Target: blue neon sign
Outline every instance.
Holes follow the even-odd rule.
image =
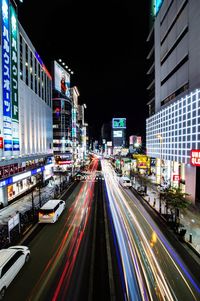
[[[8,0],[2,0],[2,4],[1,8],[2,12],[2,79],[3,101],[3,116],[4,138],[4,151],[12,151],[12,138],[11,117],[11,92],[10,71],[10,36],[9,15],[9,4]]]
[[[163,2],[163,0],[155,0],[155,15],[157,15],[160,9]]]

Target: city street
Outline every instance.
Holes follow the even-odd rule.
[[[68,292],[70,292],[70,286],[74,284],[72,275],[82,241],[86,241],[85,232],[89,230],[88,226],[91,222],[91,217],[95,180],[95,173],[98,161],[94,161],[91,170],[91,177],[89,181],[80,182],[70,196],[66,201],[66,208],[56,224],[38,225],[37,235],[28,243],[31,251],[31,260],[23,269],[6,292],[5,300],[62,300],[66,300]],[[77,283],[83,284],[84,282],[78,281],[78,277],[82,277],[77,270],[75,279]],[[80,265],[85,265],[86,261],[80,261],[79,271],[82,269]],[[82,289],[76,286],[76,290],[77,294]],[[75,301],[75,294],[73,293],[73,298]]]
[[[132,193],[129,189],[123,189],[119,185],[118,180],[109,163],[103,160],[103,170],[105,178],[109,201],[117,235],[122,260],[124,268],[124,272],[127,286],[127,297],[133,300],[141,300],[141,298],[157,300],[199,300],[200,296],[200,286],[191,274],[189,270],[156,224],[137,198]],[[134,280],[136,275],[138,285]]]

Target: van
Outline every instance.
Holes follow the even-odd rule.
[[[130,179],[128,177],[122,176],[119,180],[120,185],[123,187],[131,187],[132,186],[131,183]]]
[[[54,200],[50,200],[42,206],[39,210],[39,223],[55,223],[58,219],[61,214],[65,208],[65,202],[62,200],[52,199]]]
[[[29,261],[30,255],[30,251],[28,247],[24,246],[13,246],[6,249],[1,249],[0,252],[0,300],[2,300],[5,294],[7,288],[18,273],[24,264]]]

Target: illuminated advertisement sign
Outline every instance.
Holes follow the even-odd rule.
[[[3,137],[0,137],[0,149],[3,149]]]
[[[191,150],[190,159],[190,161],[191,165],[196,166],[200,166],[200,150]]]
[[[179,182],[180,180],[180,175],[175,175],[174,173],[173,178],[174,183],[175,182]]]
[[[162,4],[164,0],[152,0],[151,5],[151,10],[154,16],[156,16],[159,12]]]
[[[17,47],[18,43],[17,38],[18,40],[18,24],[17,19],[16,12],[12,5],[10,7],[11,33],[11,86],[12,106],[12,134],[13,150],[14,152],[19,151],[19,121],[18,102],[18,52]]]
[[[155,15],[157,15],[159,11],[164,0],[155,0]]]
[[[117,130],[113,131],[113,137],[116,138],[121,138],[122,136],[122,131],[118,131]]]
[[[137,136],[137,142],[135,142],[139,145],[141,145],[142,144],[142,140],[141,136]]]
[[[54,88],[58,91],[64,95],[68,97],[70,97],[70,76],[68,72],[63,68],[55,61],[54,62]]]
[[[10,100],[11,93],[10,72],[10,36],[9,15],[9,11],[8,0],[2,0],[2,7],[1,5],[2,13],[2,79],[3,101],[3,117],[4,139],[4,151],[12,151],[12,139],[11,118],[11,98]]]
[[[76,138],[76,109],[74,108],[72,108],[72,138]]]
[[[137,136],[133,135],[129,137],[129,143],[130,145],[134,145],[137,141]]]
[[[112,128],[124,128],[125,130],[126,126],[126,118],[113,118],[112,121]]]

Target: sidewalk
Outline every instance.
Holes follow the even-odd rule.
[[[0,210],[0,226],[8,223],[8,220],[18,212],[23,213],[29,210],[33,207],[32,200],[32,193],[29,193],[20,199],[16,201],[1,209]],[[56,185],[60,186],[60,180],[59,176],[56,176],[53,184],[49,184],[46,186],[41,188],[40,191],[41,199],[42,199],[46,198],[47,200],[50,196],[54,196],[54,193]],[[39,192],[38,190],[34,190],[33,194],[34,200],[34,206],[37,207],[39,206]]]
[[[190,205],[187,209],[183,210],[180,210],[180,222],[181,226],[187,230],[186,234],[185,235],[185,242],[200,255],[200,207]],[[149,187],[147,187],[147,193],[145,196],[141,196],[149,203],[149,205],[153,208],[158,212],[159,212],[159,206],[160,202],[159,197],[159,192]],[[163,203],[161,205],[161,211],[163,215],[165,212],[165,207]],[[133,186],[136,190],[137,192],[137,188],[141,186],[136,182]]]

